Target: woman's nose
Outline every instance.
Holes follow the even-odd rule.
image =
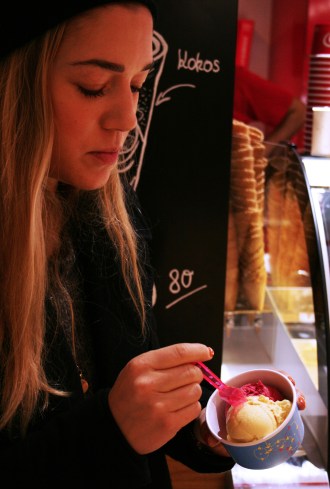
[[[101,118],[101,122],[102,128],[109,130],[116,130],[124,132],[128,132],[135,128],[137,124],[137,105],[138,97],[130,90],[126,90],[113,97],[109,100]]]

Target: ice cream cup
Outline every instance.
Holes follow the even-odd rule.
[[[297,406],[297,394],[294,386],[290,380],[283,374],[278,371],[269,369],[256,369],[244,372],[226,381],[226,384],[235,387],[240,387],[246,384],[261,381],[266,385],[276,387],[284,397],[292,402],[292,406],[288,415],[282,424],[273,432],[264,438],[252,442],[244,443],[239,443],[228,441],[227,436],[225,417],[226,402],[221,399],[217,390],[210,397],[206,407],[206,420],[208,427],[212,433],[225,447],[237,464],[249,469],[265,469],[273,467],[286,461],[294,454],[301,444],[304,436],[304,425]]]

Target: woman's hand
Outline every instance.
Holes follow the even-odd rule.
[[[213,349],[201,344],[180,343],[144,353],[132,359],[123,369],[120,373],[108,396],[109,407],[120,429],[127,440],[136,452],[143,454],[149,453],[161,447],[168,441],[185,425],[199,417],[201,410],[201,406],[199,401],[202,392],[200,384],[203,380],[202,371],[191,362],[200,361],[209,361],[213,356]]]

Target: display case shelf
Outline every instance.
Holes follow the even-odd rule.
[[[329,360],[330,354],[329,333],[330,263],[329,259],[330,241],[330,185],[324,175],[330,178],[330,159],[327,163],[318,161],[315,167],[313,159],[306,159],[297,154],[294,147],[281,144],[274,152],[265,169],[263,223],[263,243],[258,246],[263,253],[266,275],[264,284],[255,282],[264,296],[262,309],[251,308],[245,290],[239,282],[235,306],[225,311],[223,341],[223,352],[221,374],[225,381],[246,370],[258,368],[278,369],[289,373],[295,380],[298,388],[304,393],[307,403],[306,409],[301,413],[305,427],[305,437],[298,457],[304,456],[317,467],[328,472],[329,466],[328,410],[329,382]],[[240,268],[238,278],[246,275],[243,262],[238,261]],[[308,167],[312,167],[310,173],[312,182],[308,179]]]

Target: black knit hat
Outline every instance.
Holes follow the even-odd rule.
[[[156,7],[153,0],[54,0],[49,2],[45,0],[44,5],[40,4],[40,0],[10,0],[7,2],[5,14],[0,16],[0,59],[6,56],[16,49],[31,41],[62,22],[82,12],[101,5],[120,3],[124,3],[137,2],[146,6],[152,14],[154,19],[156,18]]]

